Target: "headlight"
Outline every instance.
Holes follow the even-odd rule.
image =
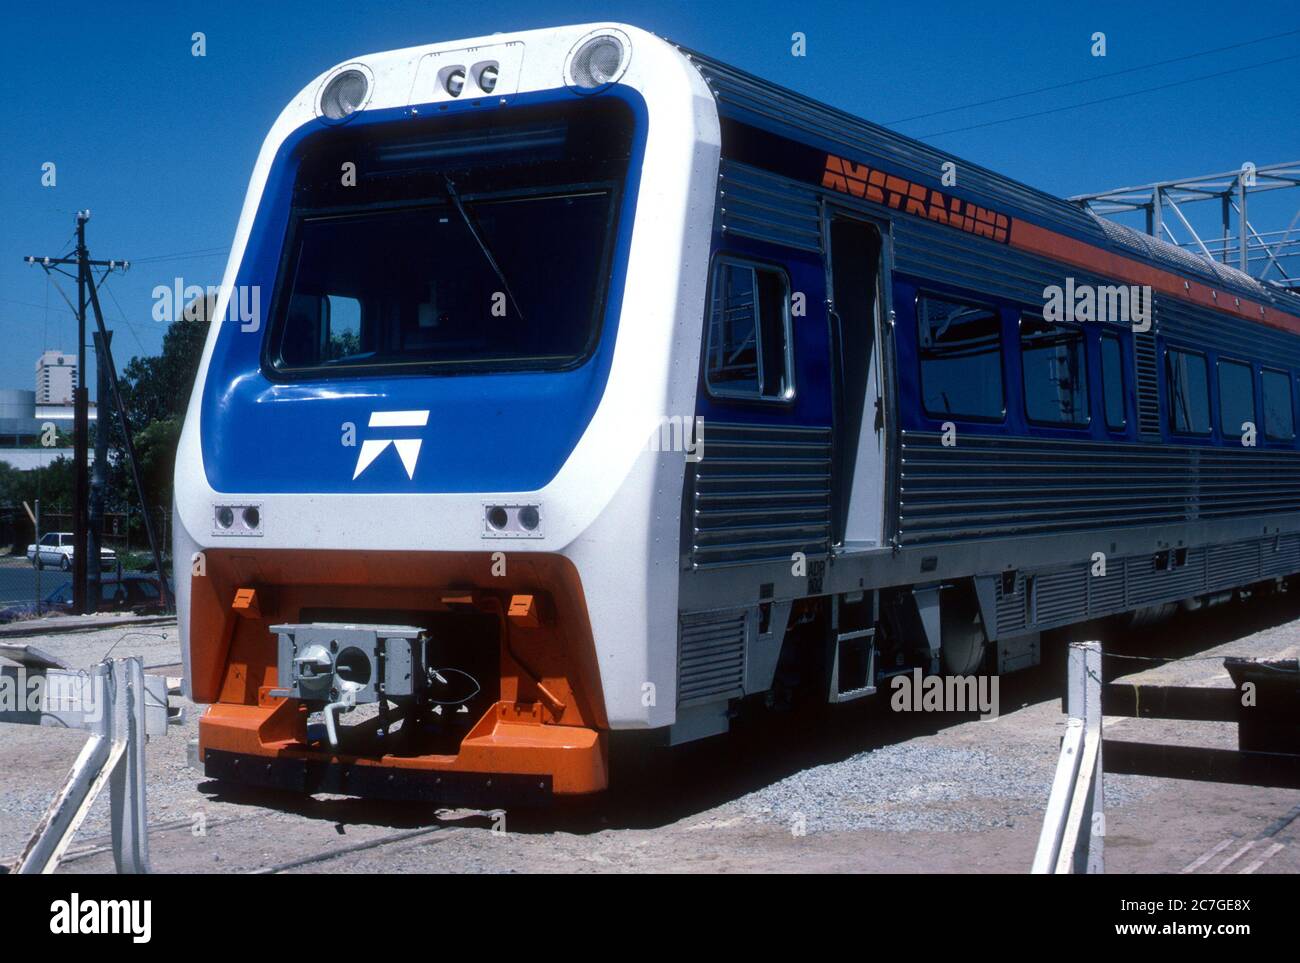
[[[445,79],[445,86],[448,93],[453,97],[458,97],[463,91],[466,79],[464,70],[458,67],[448,73]]]
[[[607,32],[603,32],[580,42],[571,55],[568,72],[573,85],[581,89],[592,90],[605,86],[616,81],[626,67],[629,46],[622,37]]]
[[[490,64],[483,67],[478,74],[478,84],[481,90],[485,93],[492,93],[496,86],[499,74],[499,69],[497,65]]]
[[[332,120],[341,120],[347,118],[356,111],[365,103],[369,88],[369,81],[366,75],[357,69],[348,69],[340,73],[329,82],[321,95],[320,108],[322,114]]]

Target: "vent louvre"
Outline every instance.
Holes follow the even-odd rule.
[[[745,610],[728,612],[693,614],[681,618],[678,669],[678,705],[695,702],[710,701],[743,694],[744,656],[747,614]]]
[[[1151,330],[1134,333],[1134,346],[1137,377],[1137,405],[1139,434],[1146,438],[1161,438],[1161,417],[1160,413],[1158,363],[1153,325]]]
[[[1079,566],[1057,572],[1035,576],[1033,580],[1034,592],[1034,621],[1039,624],[1050,623],[1066,623],[1085,620],[1087,613],[1087,593],[1080,590],[1089,572],[1088,566]]]

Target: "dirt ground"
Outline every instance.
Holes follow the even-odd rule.
[[[147,754],[151,860],[154,871],[183,873],[292,872],[1024,872],[1030,867],[1064,726],[1060,700],[1065,676],[1062,636],[1046,665],[1001,680],[998,718],[891,712],[886,697],[834,709],[739,718],[730,735],[685,747],[635,779],[623,780],[607,795],[537,811],[471,812],[325,796],[308,798],[228,788],[206,779],[189,765],[187,743],[197,735],[197,708],[186,703],[187,721],[151,741]],[[1108,775],[1105,859],[1108,873],[1300,873],[1300,791]],[[1106,677],[1180,685],[1227,686],[1223,655],[1294,658],[1300,650],[1300,598],[1290,595],[1237,604],[1106,640]],[[67,772],[85,736],[66,730],[0,724],[0,861],[12,860]],[[122,625],[103,630],[46,634],[24,638],[78,666],[90,666],[105,655],[140,655],[158,674],[179,675],[179,651],[175,624]],[[1107,718],[1107,738],[1236,748],[1234,725]],[[63,872],[111,872],[106,799],[99,800],[60,867]],[[1120,656],[1155,656],[1175,661],[1149,662]]]

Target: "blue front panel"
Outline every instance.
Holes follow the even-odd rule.
[[[621,307],[647,124],[645,103],[636,92],[616,86],[602,96],[622,99],[634,114],[633,147],[622,195],[601,333],[593,354],[570,370],[365,377],[338,375],[327,380],[285,382],[269,379],[262,370],[262,341],[289,225],[294,185],[304,140],[325,126],[315,120],[298,129],[282,144],[270,172],[236,282],[243,289],[259,288],[263,328],[250,334],[228,311],[216,341],[201,400],[200,423],[203,461],[209,483],[217,492],[377,493],[531,491],[547,485],[566,461],[599,405],[609,373]],[[422,440],[414,476],[409,478],[396,449],[391,445],[354,481],[362,441],[381,438]],[[368,428],[374,411],[429,411],[427,426],[420,428]],[[510,104],[518,107],[575,100],[573,92],[563,89],[516,96]],[[411,118],[410,109],[365,112],[348,121],[350,128]],[[445,107],[447,113],[494,110],[506,124],[511,108],[465,102]],[[355,446],[343,444],[346,424],[355,425]]]

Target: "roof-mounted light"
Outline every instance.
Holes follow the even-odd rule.
[[[371,87],[370,76],[358,66],[352,66],[341,71],[326,82],[321,93],[319,110],[322,116],[332,121],[343,121],[365,106],[369,98]]]
[[[631,51],[629,38],[620,31],[603,30],[583,38],[571,51],[566,69],[566,81],[580,92],[587,92],[599,90],[617,81],[627,69]]]

